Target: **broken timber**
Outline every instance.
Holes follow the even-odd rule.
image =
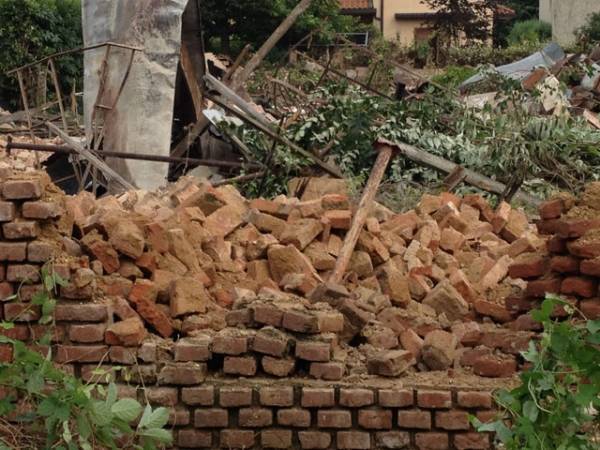
[[[283,21],[245,66],[243,71],[236,76],[232,73],[228,74],[234,78],[231,83],[233,90],[237,92],[247,79],[260,64],[269,52],[274,48],[277,43],[287,32],[291,28],[298,18],[311,5],[311,0],[302,0],[292,11],[288,17]],[[210,122],[203,114],[194,125],[193,123],[187,130],[185,135],[171,152],[172,156],[182,156],[198,137],[203,134],[210,124]]]
[[[328,282],[336,284],[341,283],[344,274],[347,268],[364,225],[369,214],[379,186],[383,178],[386,169],[393,154],[397,147],[384,141],[378,141],[375,145],[375,150],[379,153],[373,167],[368,181],[354,215],[350,229],[346,235],[334,268]]]
[[[112,180],[118,183],[127,190],[134,190],[137,188],[127,181],[103,161],[95,155],[89,150],[86,149],[74,139],[55,125],[47,121],[47,126],[51,132],[55,133],[59,137],[70,147],[79,153],[80,156],[84,158],[93,166],[102,172],[109,181]]]
[[[344,177],[339,169],[323,161],[319,157],[300,147],[274,131],[270,127],[270,123],[266,121],[263,117],[255,111],[242,99],[232,90],[215,78],[208,74],[204,77],[208,84],[218,92],[223,98],[223,100],[207,94],[207,97],[217,104],[266,134],[273,139],[278,141],[305,157],[314,161],[315,163],[329,174],[338,178]],[[230,106],[228,102],[233,104],[235,106]]]
[[[389,145],[396,145],[400,153],[404,156],[419,164],[430,167],[439,171],[449,174],[456,170],[459,165],[445,159],[429,153],[411,145],[400,143],[395,144],[391,143]],[[464,170],[465,177],[464,181],[469,184],[484,190],[501,196],[506,191],[506,185],[466,168]],[[522,191],[519,191],[515,194],[514,199],[536,207],[541,203],[540,199]]]

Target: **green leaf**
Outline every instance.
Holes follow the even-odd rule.
[[[123,420],[127,422],[131,422],[135,420],[139,416],[142,411],[142,407],[138,401],[130,398],[126,398],[119,400],[111,406],[111,412],[118,418]]]
[[[108,387],[108,389],[106,397],[106,403],[108,406],[112,406],[117,400],[117,388],[115,384],[114,383],[110,383]]]
[[[529,400],[523,404],[523,412],[524,416],[528,418],[532,423],[535,423],[537,419],[539,414],[539,410],[537,406],[533,401]]]
[[[86,414],[80,412],[76,417],[77,428],[80,438],[86,441],[89,439],[92,433],[92,428],[88,418]]]
[[[169,416],[169,412],[165,407],[160,407],[152,411],[150,405],[147,405],[143,415],[139,422],[138,429],[145,428],[161,428],[167,424]]]
[[[40,393],[44,385],[44,379],[42,373],[38,372],[34,372],[36,373],[31,374],[28,379],[26,385],[26,389],[29,394],[35,394]]]
[[[70,443],[72,440],[72,435],[69,427],[69,423],[68,421],[64,421],[63,424],[63,431],[62,436],[64,440],[66,443]]]
[[[172,443],[173,437],[170,431],[160,428],[148,428],[138,433],[144,437],[151,438],[161,443],[168,444]]]
[[[600,389],[592,384],[581,384],[578,388],[577,394],[575,395],[575,399],[578,404],[584,406],[589,406],[597,395]]]
[[[587,330],[592,334],[598,333],[600,330],[600,320],[596,320],[592,321],[588,321],[586,325]]]
[[[110,409],[105,402],[101,401],[93,401],[91,410],[92,419],[95,424],[101,427],[108,425],[111,421],[113,416]]]

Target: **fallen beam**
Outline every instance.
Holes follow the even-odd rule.
[[[429,153],[414,146],[403,143],[399,143],[395,144],[390,142],[389,144],[397,146],[400,154],[413,161],[419,164],[429,167],[447,174],[454,172],[459,165],[445,159]],[[499,195],[503,195],[506,189],[506,185],[469,169],[464,168],[465,177],[464,181],[469,184],[491,193]],[[542,200],[522,191],[519,191],[515,194],[514,199],[536,207],[540,204]]]
[[[377,142],[374,149],[379,153],[371,171],[370,176],[352,220],[351,227],[346,235],[334,268],[328,281],[334,284],[340,284],[346,271],[362,230],[372,206],[378,189],[390,160],[397,146],[392,144]]]

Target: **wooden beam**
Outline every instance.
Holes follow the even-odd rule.
[[[340,284],[345,273],[358,240],[374,201],[378,189],[394,151],[395,146],[377,143],[375,148],[378,152],[378,155],[356,211],[352,220],[351,228],[346,235],[334,268],[328,282],[336,284]]]
[[[398,150],[404,156],[419,164],[429,167],[442,172],[448,174],[454,171],[458,165],[445,159],[429,153],[414,146],[403,143],[397,143],[395,144],[389,143],[397,146]],[[506,185],[469,169],[465,168],[465,182],[481,189],[501,196],[506,191]],[[541,199],[533,196],[522,191],[518,191],[514,197],[515,199],[536,207],[541,203]]]

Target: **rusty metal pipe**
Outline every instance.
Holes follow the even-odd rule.
[[[213,167],[230,168],[240,168],[242,167],[259,169],[261,166],[251,163],[243,163],[239,162],[190,158],[130,153],[103,150],[98,152],[98,156],[126,159],[158,162],[173,163],[183,163]],[[36,144],[12,142],[8,142],[6,146],[7,150],[16,149],[67,154],[79,154],[74,150],[67,146],[62,146],[47,144]]]

